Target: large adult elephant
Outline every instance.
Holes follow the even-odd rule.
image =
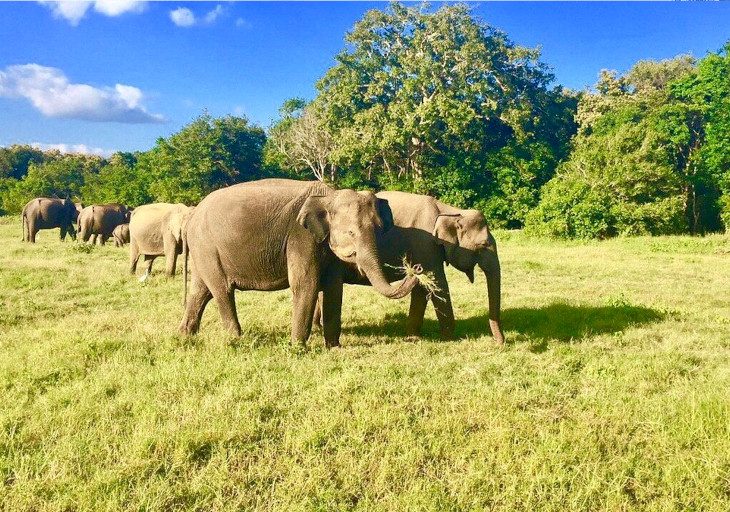
[[[429,296],[434,306],[439,323],[441,336],[446,339],[453,337],[455,324],[453,309],[444,264],[451,265],[466,274],[470,281],[474,283],[474,270],[477,265],[486,275],[489,311],[489,323],[493,337],[500,344],[504,343],[500,316],[501,272],[496,243],[481,212],[474,210],[464,210],[447,205],[429,196],[400,192],[379,192],[376,197],[387,202],[392,212],[394,227],[379,242],[380,255],[386,266],[386,274],[390,280],[397,279],[399,271],[394,268],[401,266],[404,255],[413,264],[420,264],[424,273],[432,273],[439,290],[429,295],[428,291],[419,284],[412,292],[407,327],[408,335],[420,335]],[[344,278],[347,283],[368,285],[369,283],[352,268],[348,268]],[[319,323],[320,312],[318,307],[314,320]]]
[[[175,272],[177,256],[182,253],[182,228],[187,217],[193,208],[182,204],[155,203],[136,207],[131,217],[129,225],[130,260],[130,273],[135,274],[138,259],[141,254],[147,263],[145,277],[149,275],[155,258],[165,255],[166,261],[166,272],[167,276],[173,276]]]
[[[60,239],[65,241],[66,233],[70,234],[72,239],[76,240],[76,231],[74,225],[78,215],[77,206],[69,198],[64,199],[54,198],[41,197],[30,200],[25,206],[22,211],[22,218],[23,240],[35,244],[37,232],[42,229],[49,229],[60,228]]]
[[[91,238],[93,244],[99,236],[101,245],[105,245],[106,241],[111,237],[115,228],[121,224],[128,223],[132,210],[124,205],[116,203],[108,203],[110,204],[91,205],[82,209],[78,216],[78,232],[79,236],[83,242],[88,242]]]
[[[270,291],[291,288],[293,297],[292,341],[304,344],[310,335],[313,314],[319,290],[323,292],[323,327],[325,342],[328,347],[337,346],[340,338],[343,276],[343,262],[356,265],[380,293],[394,299],[406,296],[418,282],[415,276],[408,277],[398,286],[392,286],[384,276],[375,238],[393,224],[386,205],[369,192],[360,193],[347,189],[336,191],[321,183],[278,179],[268,179],[233,186],[213,192],[200,203],[190,217],[185,232],[185,275],[187,271],[188,253],[192,263],[192,289],[179,330],[184,334],[197,333],[204,308],[211,298],[215,298],[224,324],[235,336],[241,333],[234,301],[234,290],[255,290]]]

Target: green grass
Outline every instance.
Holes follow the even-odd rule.
[[[185,339],[174,334],[181,316],[181,280],[162,277],[162,261],[144,285],[126,274],[127,252],[112,246],[87,248],[57,241],[57,232],[42,231],[35,246],[22,243],[18,218],[0,218],[0,510],[23,510],[717,510],[730,510],[730,238],[721,236],[620,239],[594,243],[534,241],[517,232],[498,232],[503,270],[503,316],[508,345],[499,349],[487,335],[485,284],[481,275],[473,285],[449,268],[457,320],[457,341],[442,342],[430,307],[422,340],[403,338],[407,300],[387,301],[368,288],[348,287],[345,294],[343,348],[326,351],[319,333],[310,339],[312,349],[302,354],[289,346],[290,292],[237,294],[244,335],[234,340],[224,333],[214,303],[206,310],[200,336]]]

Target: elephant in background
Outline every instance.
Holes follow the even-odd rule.
[[[291,340],[304,345],[310,334],[313,315],[319,291],[323,296],[323,332],[327,347],[339,346],[344,262],[358,267],[378,291],[387,297],[397,299],[409,294],[418,281],[415,276],[408,277],[398,286],[391,286],[383,272],[376,237],[393,225],[389,215],[381,213],[383,204],[370,192],[359,193],[348,189],[336,191],[321,183],[279,179],[267,179],[232,186],[212,192],[198,205],[188,221],[184,236],[185,278],[189,256],[192,263],[191,294],[187,297],[187,278],[185,286],[186,307],[179,329],[182,334],[192,334],[198,331],[203,310],[212,297],[216,300],[223,324],[235,335],[240,335],[241,329],[237,316],[234,297],[235,290],[251,290],[270,291],[291,288],[293,299]]]
[[[125,223],[117,226],[112,233],[116,248],[117,247],[122,247],[130,241],[129,224]]]
[[[38,231],[42,229],[49,229],[60,228],[60,239],[65,241],[66,233],[70,234],[73,240],[76,240],[76,232],[74,225],[78,215],[78,206],[68,198],[63,199],[55,198],[40,197],[33,199],[26,204],[22,211],[22,219],[23,241],[35,243]]]
[[[174,275],[176,267],[177,256],[182,253],[182,230],[186,220],[193,208],[182,204],[155,203],[141,206],[135,209],[129,223],[130,265],[130,273],[135,274],[138,259],[141,254],[147,263],[147,267],[144,278],[150,274],[154,260],[160,256],[165,256],[166,262],[166,273],[169,277]]]
[[[116,203],[110,203],[99,205],[91,205],[82,209],[78,216],[78,232],[79,236],[83,242],[87,242],[91,239],[92,244],[96,242],[98,237],[100,238],[99,243],[104,246],[107,240],[111,237],[115,228],[121,224],[128,223],[132,212],[127,206]]]
[[[377,197],[387,202],[392,213],[394,226],[383,238],[379,245],[380,254],[387,268],[386,274],[392,281],[398,278],[399,271],[392,267],[401,267],[404,255],[411,264],[421,264],[424,273],[433,273],[439,291],[430,295],[438,320],[442,339],[453,338],[455,324],[454,314],[444,264],[453,266],[466,274],[470,281],[474,283],[474,270],[477,265],[486,274],[490,329],[495,340],[501,344],[505,343],[500,320],[501,297],[501,271],[496,242],[482,213],[476,210],[464,210],[447,205],[429,196],[400,192],[386,192],[378,192]],[[412,292],[406,334],[416,336],[421,333],[425,311],[429,298],[429,292],[419,284]],[[369,285],[351,266],[345,276],[345,283]],[[319,307],[315,313],[315,322],[320,323]]]

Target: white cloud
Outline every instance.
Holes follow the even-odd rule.
[[[100,13],[110,17],[114,17],[128,12],[131,13],[141,13],[146,9],[147,3],[146,1],[131,0],[96,0],[94,7],[95,10]]]
[[[76,26],[85,15],[92,3],[91,1],[69,1],[41,1],[40,3],[47,6],[52,12],[55,17],[66,19],[71,25]]]
[[[149,113],[142,104],[143,94],[139,88],[128,85],[118,84],[113,87],[96,88],[90,85],[71,83],[60,69],[33,64],[9,66],[0,71],[0,97],[15,98],[26,98],[39,112],[48,117],[76,119],[102,122],[109,121],[125,123],[160,123],[166,121],[162,115]]]
[[[224,12],[223,6],[219,4],[212,10],[207,13],[204,18],[205,23],[210,24],[214,23],[218,17],[220,17]]]
[[[170,18],[174,24],[180,27],[189,27],[195,24],[196,20],[194,15],[190,9],[181,7],[169,12]]]
[[[84,144],[49,143],[33,142],[32,141],[31,146],[44,151],[57,150],[63,154],[75,153],[97,155],[104,157],[108,157],[117,151],[113,150],[96,147],[91,147]]]
[[[86,14],[90,7],[93,5],[95,11],[110,17],[114,17],[128,12],[133,13],[139,13],[145,10],[147,2],[135,0],[98,0],[94,1],[90,0],[46,0],[38,2],[48,7],[52,12],[55,17],[66,19],[71,25],[76,26]]]
[[[185,7],[179,7],[169,13],[170,18],[174,24],[180,27],[191,27],[195,25],[212,25],[221,16],[225,13],[225,8],[219,4],[201,18],[197,18],[195,14],[189,9]]]

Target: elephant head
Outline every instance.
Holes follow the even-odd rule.
[[[78,210],[76,204],[67,196],[66,198],[61,200],[62,205],[65,213],[66,223],[66,229],[69,234],[74,242],[77,238],[77,233],[74,224],[78,217]]]
[[[446,263],[451,265],[465,273],[471,282],[474,283],[474,269],[477,264],[484,273],[487,281],[490,325],[493,336],[497,342],[504,343],[504,338],[501,327],[500,311],[501,277],[500,263],[498,258],[496,242],[491,234],[486,221],[482,213],[476,210],[462,210],[455,213],[442,214],[438,216],[433,233],[439,244],[444,246]]]
[[[366,276],[376,290],[388,298],[398,299],[408,294],[418,282],[415,276],[408,277],[397,287],[392,286],[384,275],[376,241],[376,234],[392,227],[393,221],[386,201],[380,199],[370,192],[356,192],[352,190],[339,190],[326,195],[308,197],[301,209],[297,219],[299,223],[312,233],[318,243],[327,242],[330,249],[338,259],[356,266],[361,273]]]

